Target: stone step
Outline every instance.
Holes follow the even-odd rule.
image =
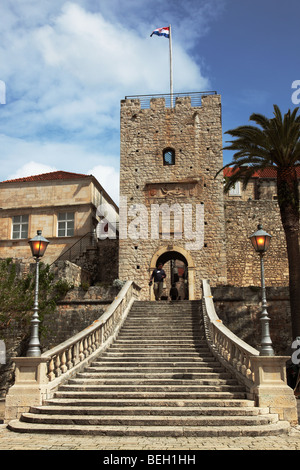
[[[165,344],[164,342],[156,343],[150,343],[146,341],[145,343],[137,342],[133,343],[127,342],[126,343],[118,341],[110,346],[106,351],[118,352],[119,351],[129,352],[134,351],[145,351],[147,352],[152,351],[154,352],[158,350],[167,351],[178,351],[176,352],[185,351],[195,351],[199,353],[203,353],[212,355],[210,350],[207,346],[203,345],[199,345],[192,343],[180,343],[177,345],[174,343]]]
[[[142,374],[167,374],[172,376],[175,375],[194,376],[195,374],[210,373],[225,373],[223,368],[216,363],[215,362],[215,366],[208,366],[200,364],[193,367],[183,367],[180,364],[178,367],[174,366],[163,367],[159,364],[157,367],[153,366],[149,367],[145,366],[141,366],[137,369],[135,366],[129,367],[128,365],[119,367],[114,365],[99,365],[99,362],[96,367],[90,366],[87,370],[91,373],[107,374],[108,372],[110,375],[119,374],[135,374],[135,373],[139,376]]]
[[[157,393],[161,392],[163,393],[176,392],[174,393],[201,392],[203,393],[208,392],[243,392],[244,388],[243,386],[232,384],[234,385],[220,384],[199,384],[193,385],[179,384],[173,385],[163,384],[159,385],[129,384],[126,385],[120,384],[115,385],[111,384],[90,384],[85,381],[82,383],[74,383],[69,380],[69,383],[60,387],[61,391],[105,392],[110,391],[111,393],[118,394],[124,392],[144,392],[148,393],[150,392]]]
[[[223,380],[232,378],[230,374],[225,372],[213,372],[179,373],[175,373],[159,372],[155,373],[151,372],[147,373],[142,372],[130,371],[126,370],[118,373],[114,371],[99,372],[97,368],[96,370],[88,371],[79,373],[75,376],[80,379],[108,379],[119,380],[117,379],[125,380],[140,379],[153,380],[157,379],[164,380],[193,380],[194,382],[203,379],[219,379]]]
[[[203,324],[196,321],[192,318],[182,318],[175,319],[170,314],[169,318],[167,315],[165,318],[160,317],[156,318],[142,317],[130,318],[126,319],[124,323],[124,327],[135,327],[133,326],[139,327],[142,325],[147,325],[152,326],[156,328],[161,325],[165,326],[171,326],[175,328],[184,326],[187,328],[199,328],[201,331],[204,327]],[[170,319],[173,324],[170,325]]]
[[[154,346],[160,347],[161,345],[166,346],[188,346],[203,347],[208,348],[206,340],[195,340],[192,338],[184,339],[178,338],[173,340],[165,339],[159,339],[155,338],[151,339],[131,338],[129,335],[128,338],[121,338],[119,334],[117,340],[110,346],[113,347],[116,345],[121,346],[129,346],[136,347],[136,345],[147,345],[150,347],[156,347]]]
[[[106,360],[110,358],[115,360],[120,359],[132,360],[133,359],[139,358],[142,360],[150,357],[152,361],[157,359],[161,360],[171,358],[178,358],[199,359],[203,361],[204,357],[209,358],[208,353],[206,351],[207,356],[203,356],[198,352],[194,350],[188,351],[180,351],[156,350],[149,350],[137,351],[133,350],[127,351],[128,350],[122,351],[117,350],[115,351],[110,349],[110,350],[102,354],[102,358]]]
[[[49,405],[31,407],[31,412],[37,414],[71,415],[96,416],[110,415],[119,416],[198,416],[196,417],[203,416],[209,417],[214,416],[222,417],[233,416],[248,416],[269,415],[268,408],[248,407],[209,407],[211,406],[201,407],[197,406],[193,407],[189,407],[179,406],[175,407],[165,406],[104,406],[79,406],[73,405],[72,407],[58,404],[53,404]]]
[[[72,435],[124,436],[128,437],[133,436],[156,437],[229,437],[271,436],[285,434],[289,432],[290,427],[288,422],[282,421],[266,425],[240,426],[181,426],[104,426],[89,425],[85,426],[71,424],[67,426],[64,424],[40,424],[23,422],[18,420],[14,420],[9,423],[8,428],[13,431],[27,433],[65,434]]]
[[[107,398],[85,398],[81,397],[75,398],[61,398],[55,397],[46,401],[46,406],[58,406],[66,409],[73,406],[84,407],[91,407],[130,408],[138,409],[140,407],[153,409],[151,408],[156,407],[163,408],[167,410],[170,408],[193,408],[204,408],[223,409],[232,408],[241,409],[245,408],[250,409],[250,414],[252,409],[259,410],[260,408],[255,407],[254,401],[243,398],[244,399],[228,398],[209,398],[205,397],[201,399],[189,399],[142,398],[126,399],[122,400],[110,396]]]
[[[168,366],[178,366],[185,367],[194,366],[198,364],[210,365],[218,362],[214,358],[206,357],[193,357],[189,356],[185,357],[180,356],[160,357],[154,357],[150,356],[146,358],[140,358],[139,361],[137,357],[131,356],[125,356],[122,358],[108,357],[104,356],[99,359],[99,364],[117,364],[122,365],[126,364],[130,365],[136,365],[136,367],[142,367],[145,365],[156,364],[159,366],[165,365]]]
[[[279,420],[277,415],[269,413],[269,409],[256,407],[252,400],[248,400],[245,388],[237,382],[212,354],[206,342],[201,314],[201,301],[186,301],[182,302],[135,302],[114,343],[88,366],[56,391],[53,398],[47,400],[43,406],[33,406],[29,413],[23,413],[21,419],[9,423],[9,429],[17,432],[112,436],[143,436],[147,437],[172,436],[264,436],[280,434],[290,431],[290,424]]]
[[[110,349],[114,349],[118,347],[129,348],[135,347],[140,349],[145,348],[162,348],[166,349],[168,347],[171,349],[177,349],[181,350],[182,348],[195,349],[200,350],[209,351],[209,348],[207,344],[203,339],[197,338],[192,338],[190,334],[189,339],[181,339],[177,342],[178,337],[174,336],[174,338],[168,340],[163,337],[156,338],[154,334],[152,337],[145,337],[139,341],[139,337],[136,335],[132,336],[122,337],[116,340],[111,344]]]
[[[240,426],[267,425],[278,421],[278,416],[271,414],[251,416],[226,416],[226,420],[221,416],[155,416],[150,415],[142,416],[133,416],[115,415],[109,416],[85,415],[80,415],[72,414],[68,415],[52,414],[52,415],[30,412],[32,413],[23,413],[21,421],[29,423],[72,425],[77,425],[84,426],[88,425],[95,426],[141,426],[145,427],[152,426],[218,426]]]
[[[132,333],[120,333],[118,337],[118,341],[123,340],[129,341],[127,340],[138,341],[140,337],[142,342],[154,341],[161,342],[167,340],[171,342],[176,342],[177,339],[181,341],[191,340],[191,337],[194,342],[201,342],[205,341],[203,336],[197,336],[190,334],[181,334],[180,332],[166,335],[160,330],[156,332],[150,332],[148,331],[144,333],[130,332]]]
[[[169,380],[165,378],[150,379],[148,378],[125,378],[102,378],[78,377],[74,379],[70,379],[68,383],[72,385],[114,385],[118,386],[129,385],[135,386],[140,385],[152,385],[167,386],[180,385],[189,386],[197,384],[198,385],[209,385],[207,386],[216,385],[237,385],[237,381],[234,379],[225,378],[227,379],[213,378],[202,378],[197,380],[189,379],[170,378]]]
[[[132,400],[133,399],[140,399],[144,398],[149,399],[192,399],[196,400],[211,399],[246,399],[245,392],[241,391],[200,391],[143,391],[140,390],[136,391],[115,391],[113,396],[121,400],[126,399]],[[70,390],[60,390],[55,393],[55,397],[60,398],[76,399],[77,398],[87,398],[106,399],[112,396],[112,390],[102,391],[90,391],[82,390],[78,391]]]

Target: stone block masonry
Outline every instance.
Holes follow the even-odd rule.
[[[280,217],[280,213],[277,201],[267,200],[250,200],[248,201],[226,201],[225,206],[226,243],[227,251],[227,278],[228,284],[239,286],[250,286],[248,285],[260,286],[261,281],[259,257],[252,247],[249,238],[250,235],[255,232],[259,223],[263,224],[263,228],[272,236],[270,246],[264,258],[266,286],[288,286],[288,266],[285,236]]]
[[[120,195],[127,204],[125,227],[135,228],[134,237],[120,229],[119,258],[119,279],[134,279],[142,288],[142,297],[148,299],[150,295],[148,284],[150,274],[159,256],[163,255],[166,260],[174,259],[179,254],[186,263],[189,274],[189,299],[200,298],[201,278],[209,278],[212,284],[226,283],[226,258],[223,190],[223,179],[221,175],[215,178],[215,174],[223,164],[222,151],[221,100],[219,95],[202,96],[202,106],[192,107],[189,97],[177,98],[175,108],[166,108],[164,98],[151,99],[150,109],[142,109],[138,99],[121,101],[121,146]],[[203,219],[201,246],[189,247],[188,242],[197,241],[186,238],[184,230],[178,235],[174,218],[171,212],[170,223],[170,236],[166,236],[162,215],[158,220],[159,237],[154,239],[151,235],[151,210],[155,204],[161,208],[164,203],[170,208],[177,203],[182,210],[188,203],[193,213],[191,228],[195,237],[198,232],[197,227],[196,208],[202,205]],[[173,159],[170,165],[163,161],[165,151],[171,151]],[[147,208],[147,215],[142,217],[139,211],[142,206]],[[186,228],[184,215],[182,227]],[[120,206],[120,221],[122,216]]]

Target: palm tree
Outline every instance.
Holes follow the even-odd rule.
[[[225,149],[235,151],[232,162],[224,166],[217,174],[227,167],[233,166],[231,174],[226,180],[224,188],[225,193],[238,181],[242,181],[245,190],[252,175],[257,171],[272,167],[277,170],[277,194],[280,213],[286,240],[289,270],[289,288],[291,312],[292,331],[293,339],[300,335],[300,261],[299,238],[299,192],[297,174],[297,167],[300,163],[300,116],[297,115],[299,108],[295,108],[291,113],[290,109],[283,117],[278,106],[274,104],[274,117],[270,119],[260,114],[253,113],[250,117],[259,127],[250,125],[240,126],[233,130],[225,132],[235,138]]]

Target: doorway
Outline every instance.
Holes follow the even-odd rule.
[[[178,292],[178,300],[194,300],[194,271],[195,269],[191,257],[187,251],[179,247],[164,247],[156,252],[151,261],[150,270],[150,274],[152,273],[153,269],[157,267],[159,263],[162,263],[167,276],[164,282],[164,288],[162,298],[162,300],[170,300],[170,291],[172,284],[175,284]],[[154,300],[153,288],[150,291],[150,296],[151,300]]]

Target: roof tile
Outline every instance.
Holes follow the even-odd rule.
[[[276,167],[270,167],[262,170],[258,170],[251,176],[254,178],[276,178],[277,176],[277,171]],[[223,170],[223,173],[224,177],[230,177],[233,173],[233,169],[232,167],[228,167]],[[300,178],[300,166],[295,166],[298,178]]]
[[[82,178],[86,178],[90,176],[90,175],[81,174],[69,172],[61,171],[54,171],[56,172],[44,173],[42,174],[25,177],[9,180],[4,181],[0,183],[4,183],[25,182],[45,181],[56,180],[68,180]]]

